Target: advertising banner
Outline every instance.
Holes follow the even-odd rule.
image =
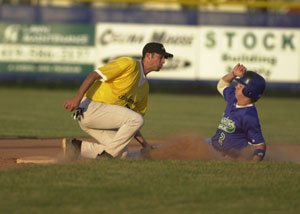
[[[0,23],[0,72],[11,73],[35,73],[80,74],[89,72],[94,68],[95,58],[94,25],[66,25],[22,24],[18,24]]]
[[[120,23],[99,23],[95,25],[65,24],[30,24],[0,23],[0,74],[52,74],[57,75],[61,74],[80,75],[89,73],[97,67],[105,64],[121,56],[126,56],[141,59],[143,46],[149,42],[158,42],[163,43],[167,51],[174,54],[174,58],[166,61],[160,72],[151,72],[147,77],[154,79],[187,80],[217,80],[230,71],[238,63],[244,64],[248,69],[259,73],[271,82],[295,83],[300,82],[300,33],[299,29],[285,28],[236,27],[216,26],[194,26]]]
[[[283,82],[296,82],[300,81],[300,30],[282,28],[234,27],[210,26],[201,26],[199,35],[201,39],[200,51],[199,78],[207,80],[219,79],[223,75],[231,71],[234,65],[238,63],[242,63],[250,70],[256,71],[270,81]]]
[[[197,62],[199,52],[196,47],[199,47],[198,34],[198,29],[194,27],[162,25],[150,25],[115,23],[97,23],[96,29],[97,66],[103,65],[107,62],[122,56],[132,57],[140,60],[142,56],[142,50],[145,44],[149,42],[158,42],[163,43],[167,51],[174,54],[174,58],[166,61],[160,72],[153,72],[149,74],[149,78],[170,79],[181,79],[183,80],[188,79],[192,80],[196,78],[198,65]]]

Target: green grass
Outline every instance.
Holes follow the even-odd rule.
[[[0,125],[0,136],[24,136],[31,137],[29,136],[44,137],[55,137],[70,136],[82,131],[71,118],[70,113],[63,109],[63,104],[65,100],[73,95],[75,91],[63,90],[55,90],[39,89],[39,90],[27,88],[19,89],[21,88],[0,88],[0,98],[4,101],[5,99],[5,105],[1,105],[0,108],[1,113],[0,120],[2,121]]]
[[[260,213],[264,214],[269,213],[295,214],[300,212],[299,200],[300,184],[300,164],[284,162],[238,163],[207,161],[128,161],[112,160],[110,161],[95,161],[57,164],[46,166],[37,166],[0,171],[0,213],[124,213],[136,214],[143,213],[169,213],[173,214],[208,213],[238,213],[245,214]],[[64,101],[75,94],[76,90],[56,90],[21,88],[0,88],[1,105],[0,110],[0,137],[12,136],[63,137],[67,136],[80,137],[87,136],[71,118],[70,114],[62,106]],[[225,103],[219,95],[185,95],[151,94],[149,102],[149,106],[145,124],[142,131],[147,139],[163,138],[174,134],[189,133],[196,133],[203,137],[208,137],[213,135],[223,113]],[[267,143],[300,143],[299,120],[300,98],[263,97],[257,104],[263,131]]]
[[[71,119],[71,113],[67,112],[62,106],[65,100],[75,95],[76,90],[54,90],[40,89],[40,90],[24,88],[0,88],[0,97],[2,101],[0,108],[0,137],[10,136],[63,137],[85,137],[87,136],[79,127],[76,121]],[[196,133],[204,137],[209,137],[213,135],[220,120],[226,104],[220,95],[211,96],[205,95],[180,95],[158,94],[151,94],[149,101],[148,111],[146,115],[146,122],[142,130],[145,136],[150,139],[166,137],[175,133],[178,134],[190,132]],[[300,136],[299,129],[300,114],[298,112],[300,108],[300,98],[284,98],[264,97],[256,104],[259,112],[263,132],[267,142],[276,143],[299,143]]]
[[[115,160],[111,161],[94,162],[68,165],[57,165],[45,167],[36,167],[5,171],[1,173],[0,178],[1,197],[0,204],[2,213],[18,213],[21,209],[23,213],[131,213],[170,213],[174,214],[191,213],[239,213],[243,214],[252,213],[298,213],[300,209],[299,199],[300,183],[300,165],[294,164],[265,162],[260,164],[250,163],[233,163],[198,161],[122,161]]]

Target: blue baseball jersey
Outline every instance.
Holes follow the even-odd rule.
[[[228,104],[227,105],[220,123],[215,134],[212,138],[212,145],[218,150],[225,152],[232,150],[241,150],[246,147],[248,143],[255,144],[260,144],[265,142],[263,137],[259,120],[257,112],[255,105],[251,105],[246,107],[237,107],[236,105],[237,101],[235,97],[235,87],[226,87],[223,92],[224,97]]]

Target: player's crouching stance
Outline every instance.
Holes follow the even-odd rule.
[[[166,59],[174,57],[173,55],[167,52],[162,44],[153,42],[145,44],[142,53],[142,59],[138,60],[128,57],[121,57],[110,62],[96,69],[88,75],[81,85],[76,95],[65,102],[63,107],[70,111],[76,110],[74,117],[78,122],[82,130],[94,138],[96,142],[83,141],[75,139],[71,139],[63,141],[63,145],[64,153],[68,158],[73,159],[80,157],[96,159],[121,158],[126,158],[129,154],[128,149],[128,145],[134,137],[143,147],[142,152],[153,148],[142,135],[140,130],[144,123],[144,116],[147,110],[149,91],[149,86],[147,76],[152,71],[160,71],[164,64]]]
[[[227,105],[220,123],[214,136],[207,140],[215,149],[231,159],[240,159],[244,151],[249,149],[249,145],[253,145],[253,152],[250,158],[254,161],[259,161],[263,160],[266,151],[266,147],[259,120],[256,108],[254,104],[263,94],[266,84],[264,78],[258,74],[252,71],[246,71],[246,68],[242,64],[237,64],[233,69],[233,71],[224,76],[218,83],[217,88],[220,94],[224,97],[228,104]],[[235,87],[231,86],[232,80],[236,80],[238,83]]]

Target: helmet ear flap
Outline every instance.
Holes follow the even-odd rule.
[[[253,93],[246,87],[248,86],[245,86],[242,91],[242,92],[244,95],[245,96],[251,98]]]

